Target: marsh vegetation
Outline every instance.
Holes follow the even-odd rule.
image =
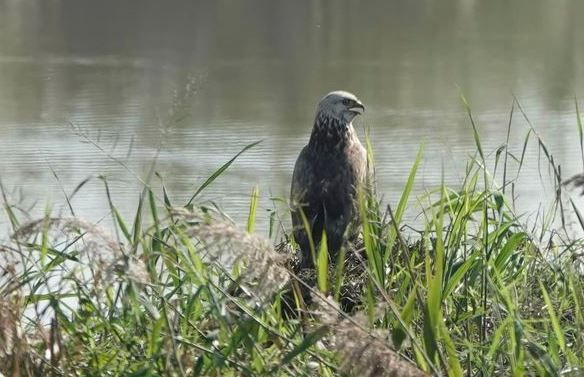
[[[459,186],[440,185],[415,198],[411,193],[424,152],[421,145],[398,203],[385,203],[375,191],[361,194],[359,205],[364,228],[357,244],[347,248],[337,261],[329,261],[325,247],[316,249],[317,270],[304,271],[294,268],[295,249],[284,224],[273,211],[267,236],[255,233],[258,193],[252,186],[247,224],[234,224],[223,210],[198,200],[202,190],[212,190],[216,177],[228,173],[232,160],[219,168],[193,194],[188,203],[174,203],[164,188],[158,192],[145,183],[133,219],[122,218],[113,199],[108,202],[115,227],[109,228],[71,216],[52,216],[49,209],[43,219],[29,220],[3,195],[4,214],[13,229],[0,248],[0,372],[7,376],[53,375],[294,376],[420,376],[424,375],[477,376],[509,375],[572,376],[584,375],[584,310],[583,239],[567,230],[568,225],[584,229],[577,205],[566,197],[561,172],[551,152],[530,124],[523,147],[534,142],[541,151],[541,168],[556,186],[557,194],[533,224],[514,209],[514,185],[524,162],[524,153],[512,154],[505,141],[496,151],[483,151],[479,131],[468,109],[470,128],[475,138],[476,152],[469,158]],[[420,212],[415,226],[403,220],[408,207]],[[517,102],[512,113],[530,123]],[[582,140],[582,124],[577,120],[574,132]],[[570,225],[565,215],[569,212],[576,221]],[[352,305],[341,304],[350,296]],[[371,166],[375,159],[369,147]]]

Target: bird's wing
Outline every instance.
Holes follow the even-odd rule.
[[[313,166],[308,162],[309,158],[309,152],[307,147],[304,147],[299,156],[295,164],[292,180],[291,189],[290,200],[293,211],[293,222],[301,221],[299,224],[293,224],[295,227],[302,224],[302,220],[298,216],[294,216],[298,209],[309,205],[307,195],[311,190],[314,178],[313,170]],[[304,214],[310,219],[309,215],[306,213]]]
[[[304,147],[297,160],[294,169],[292,180],[290,201],[292,208],[292,221],[294,237],[304,253],[309,252],[309,242],[301,212],[303,213],[309,225],[313,231],[312,233],[320,234],[322,231],[322,219],[318,212],[323,210],[318,197],[312,197],[316,191],[315,188],[317,178],[315,174],[314,167],[310,162],[310,152],[307,147]],[[318,243],[318,238],[313,242]]]

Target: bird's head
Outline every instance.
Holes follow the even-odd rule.
[[[323,116],[334,118],[346,124],[351,122],[356,116],[364,112],[364,106],[357,98],[354,94],[340,90],[331,92],[324,96],[319,103],[317,109],[317,118]]]

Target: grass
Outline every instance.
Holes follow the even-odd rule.
[[[196,202],[200,191],[212,189],[213,181],[227,170],[234,157],[209,177],[187,203],[172,203],[164,188],[160,195],[146,185],[132,221],[123,219],[113,202],[109,202],[116,228],[108,230],[75,217],[53,218],[48,209],[45,218],[24,223],[2,190],[5,214],[14,231],[0,248],[0,372],[6,376],[72,375],[183,376],[365,376],[494,376],[584,376],[584,276],[582,272],[582,239],[572,239],[550,219],[557,215],[561,196],[542,217],[542,228],[531,228],[515,213],[512,190],[523,164],[527,143],[534,138],[553,174],[559,193],[563,188],[558,165],[516,101],[514,106],[530,125],[521,156],[510,154],[507,145],[495,152],[494,163],[481,145],[479,129],[465,100],[477,150],[467,163],[464,181],[457,187],[440,186],[415,199],[411,196],[424,149],[420,148],[396,208],[381,202],[372,190],[359,196],[359,208],[363,223],[362,238],[335,263],[329,262],[326,247],[315,245],[316,271],[298,271],[294,266],[294,247],[285,241],[275,249],[273,242],[255,233],[259,192],[252,187],[248,220],[240,229],[222,212]],[[416,200],[422,205],[422,224],[418,231],[405,233],[404,213]],[[342,300],[351,294],[355,304],[344,313]],[[579,135],[582,141],[581,121],[577,120]],[[269,219],[273,227],[280,226],[277,220]],[[502,169],[503,182],[496,183]]]

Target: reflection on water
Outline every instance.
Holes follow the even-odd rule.
[[[427,145],[417,188],[419,192],[445,181],[456,184],[463,175],[466,158],[474,151],[473,136],[458,95],[464,93],[477,117],[485,151],[492,152],[504,142],[513,94],[517,97],[567,175],[581,170],[575,121],[574,96],[584,96],[584,24],[578,20],[584,9],[581,0],[556,0],[478,1],[474,0],[353,2],[348,0],[291,2],[263,0],[241,2],[223,1],[98,1],[82,0],[24,1],[0,0],[0,177],[15,201],[23,190],[22,208],[35,204],[39,214],[49,199],[55,211],[67,212],[63,192],[70,193],[84,178],[93,177],[71,201],[77,214],[96,220],[109,214],[102,176],[107,178],[113,200],[128,214],[135,208],[143,179],[157,155],[156,167],[176,204],[183,204],[210,173],[247,144],[263,138],[262,144],[244,155],[203,197],[221,204],[236,219],[245,218],[250,190],[257,183],[261,188],[263,209],[271,208],[270,197],[286,197],[294,159],[309,135],[316,102],[325,92],[341,88],[355,92],[367,105],[367,112],[357,125],[371,128],[380,190],[391,203],[397,198],[422,139]],[[530,149],[516,189],[527,210],[537,209],[537,203],[553,194],[539,184],[536,147]],[[516,115],[510,137],[513,152],[520,153],[527,124]],[[152,178],[153,187],[160,187],[160,179]]]

